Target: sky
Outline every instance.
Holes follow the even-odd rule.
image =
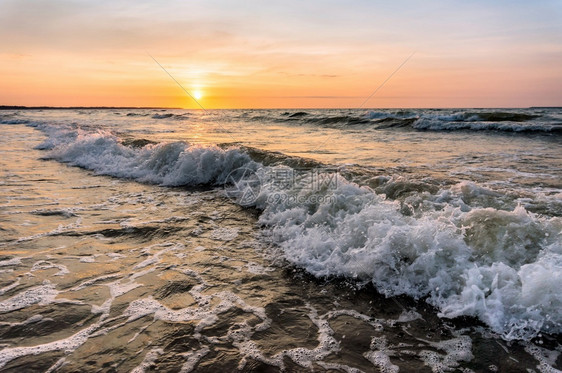
[[[44,0],[0,0],[0,105],[55,106],[151,106],[193,108],[199,107],[150,56],[154,57],[204,108],[358,108],[377,89],[364,108],[498,107],[562,106],[562,0],[515,1],[421,1],[405,0],[383,1],[242,1]]]

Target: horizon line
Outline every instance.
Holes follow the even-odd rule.
[[[331,107],[268,107],[224,108],[214,108],[205,110],[345,110],[343,109],[356,110],[362,109],[365,110],[376,109],[380,110],[399,109],[415,109],[419,110],[428,109],[562,109],[562,105],[558,106],[524,106],[502,107],[491,106],[485,107],[475,107],[469,106],[461,107],[457,106],[445,107],[447,106],[435,107],[367,107],[363,108],[355,107],[341,107],[337,108]],[[137,109],[144,110],[185,110],[204,111],[200,108],[170,107],[162,106],[55,106],[41,105],[37,106],[17,105],[0,105],[0,110],[74,110],[78,109],[101,110],[121,110],[126,109],[133,110]]]

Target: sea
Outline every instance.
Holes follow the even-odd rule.
[[[473,372],[561,372],[562,365],[562,108],[490,109],[378,109],[200,110],[119,108],[33,109],[13,108],[0,111],[0,372]]]

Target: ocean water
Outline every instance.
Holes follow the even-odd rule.
[[[0,371],[40,371],[57,372],[242,371],[445,372],[450,371],[557,372],[562,366],[562,109],[536,108],[528,109],[296,110],[227,110],[205,111],[140,109],[0,110]]]

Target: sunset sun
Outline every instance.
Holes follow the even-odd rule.
[[[192,93],[193,97],[197,100],[201,99],[203,96],[203,95],[202,91],[198,90],[194,90]]]

